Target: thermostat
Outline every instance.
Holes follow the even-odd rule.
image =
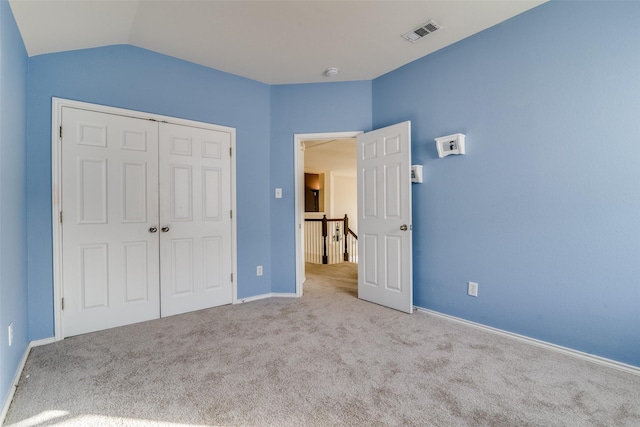
[[[438,155],[439,158],[441,158],[451,154],[465,154],[465,135],[460,133],[450,135],[437,138],[435,138]]]

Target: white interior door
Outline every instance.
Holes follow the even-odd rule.
[[[164,123],[160,123],[160,192],[162,196],[160,204],[161,254],[161,316],[166,316],[232,303],[231,252],[231,233],[230,156],[231,136],[228,132],[203,129]]]
[[[412,200],[410,175],[411,157],[410,122],[408,121],[357,136],[358,202],[358,249],[359,253],[358,274],[358,297],[365,300],[409,313],[413,312],[412,287]]]
[[[159,233],[152,230],[158,226],[158,177],[157,124],[149,121],[65,107],[62,111],[62,148],[61,152],[63,236],[62,240],[63,322],[64,335],[69,336],[152,319],[159,317]]]

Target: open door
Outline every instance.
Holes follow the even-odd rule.
[[[410,173],[411,163],[411,135],[410,122],[408,121],[357,136],[358,202],[359,230],[358,249],[359,253],[358,274],[358,298],[408,313],[413,312],[412,259],[412,201]]]

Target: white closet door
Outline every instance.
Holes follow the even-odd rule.
[[[62,111],[62,214],[63,320],[63,335],[68,336],[159,318],[159,232],[151,232],[158,224],[158,178],[157,123],[143,120],[65,107]]]
[[[210,130],[165,123],[160,123],[160,206],[161,246],[160,250],[161,268],[161,317],[232,303],[231,254],[231,227],[230,154],[231,134],[227,132]]]

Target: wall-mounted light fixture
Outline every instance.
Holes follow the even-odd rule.
[[[450,135],[437,138],[435,138],[438,155],[439,158],[445,157],[451,154],[465,154],[465,135],[460,133]]]
[[[423,165],[412,165],[411,168],[411,182],[414,183],[423,183]]]
[[[318,212],[319,210],[319,189],[311,189],[312,195],[313,193],[314,205],[314,212]]]

